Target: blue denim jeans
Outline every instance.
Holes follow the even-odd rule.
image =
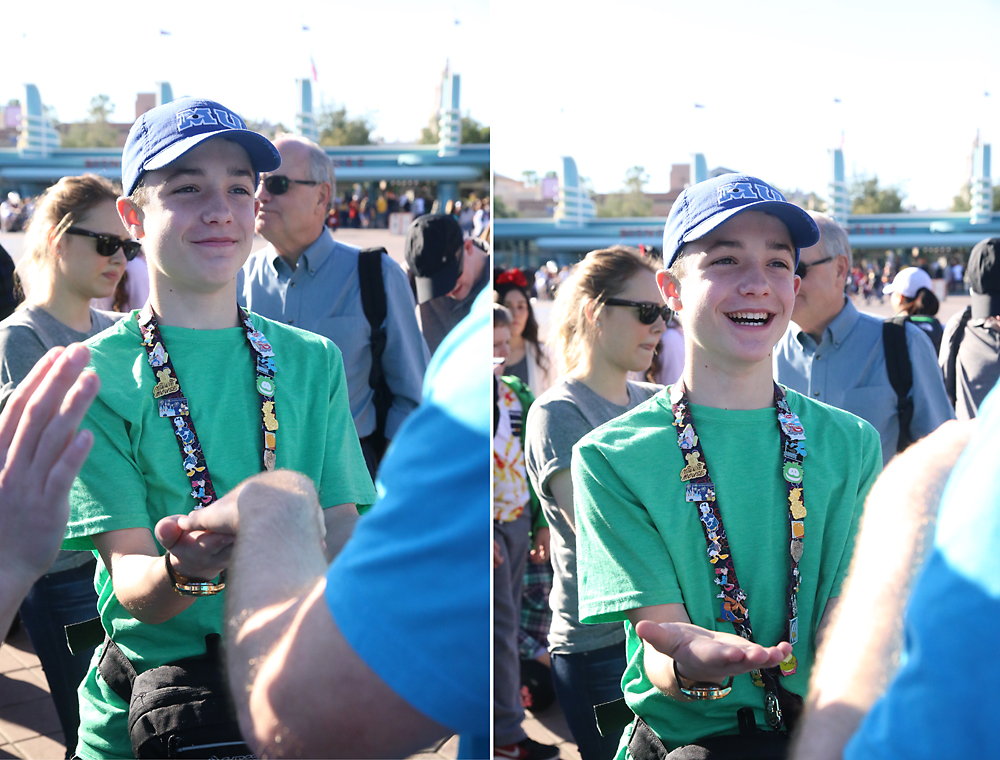
[[[558,700],[578,748],[582,760],[610,760],[615,756],[621,735],[602,737],[598,730],[594,712],[594,706],[622,698],[621,680],[627,666],[625,642],[600,649],[570,654],[551,653],[552,680]]]
[[[95,647],[75,655],[70,654],[63,626],[88,620],[98,615],[97,603],[98,599],[94,585],[95,562],[90,562],[80,567],[43,576],[34,585],[20,607],[22,621],[43,668],[63,730],[68,756],[76,749],[80,715],[77,689],[89,670],[91,660]]]

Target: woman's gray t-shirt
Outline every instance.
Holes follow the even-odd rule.
[[[16,311],[0,323],[0,411],[10,396],[40,358],[51,348],[84,341],[108,328],[125,315],[91,309],[91,331],[81,332],[69,327],[37,305],[27,304]],[[50,573],[71,569],[85,564],[92,556],[90,552],[60,551],[55,563],[50,569]]]
[[[526,469],[550,527],[550,551],[554,572],[553,586],[549,599],[553,614],[549,637],[549,651],[561,654],[591,651],[623,642],[625,638],[624,627],[618,623],[586,625],[579,622],[576,556],[576,536],[567,518],[558,507],[548,486],[551,478],[556,472],[570,467],[573,447],[584,435],[650,398],[663,387],[653,384],[628,381],[629,404],[625,406],[612,403],[578,380],[565,377],[534,401],[529,411],[526,424]]]

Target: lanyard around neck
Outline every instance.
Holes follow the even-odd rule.
[[[167,351],[152,307],[148,303],[138,315],[138,322],[149,363],[158,381],[153,390],[153,397],[158,400],[159,416],[169,418],[181,451],[183,469],[192,486],[191,496],[195,499],[197,510],[214,502],[217,497],[190,411],[188,400],[183,394],[177,374]],[[276,463],[276,431],[278,427],[275,408],[275,364],[274,351],[264,335],[253,326],[248,312],[237,308],[255,368],[256,384],[261,406],[261,426],[263,438],[262,463],[265,470],[273,470]]]
[[[737,634],[750,641],[754,641],[750,620],[747,595],[739,583],[714,484],[710,475],[701,442],[695,430],[690,404],[684,384],[681,380],[671,391],[673,424],[678,430],[678,445],[687,463],[680,473],[680,478],[685,484],[685,500],[696,505],[706,540],[709,561],[714,567],[715,583],[720,589],[720,622],[731,622]],[[805,508],[803,501],[803,468],[805,432],[797,416],[788,406],[784,390],[774,383],[774,399],[783,459],[782,476],[786,484],[789,527],[789,541],[788,616],[784,637],[794,646],[798,640],[797,596],[801,581],[799,565],[803,550]],[[782,718],[778,696],[781,689],[777,676],[794,674],[797,666],[796,658],[792,655],[778,667],[753,671],[751,676],[755,685],[764,687],[766,691],[765,703],[768,722],[775,729],[782,727]]]

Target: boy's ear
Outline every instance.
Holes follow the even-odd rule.
[[[656,274],[656,281],[662,297],[664,301],[668,304],[673,311],[677,312],[681,311],[683,307],[681,302],[680,289],[680,284],[678,280],[666,270],[658,270]]]
[[[144,221],[144,214],[141,208],[136,207],[128,197],[120,197],[117,201],[117,209],[120,217],[125,227],[135,239],[141,239],[144,235],[143,225]]]

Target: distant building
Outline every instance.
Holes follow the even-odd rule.
[[[537,184],[530,186],[520,181],[494,172],[494,193],[496,197],[500,198],[508,210],[516,213],[519,218],[552,218],[557,202],[557,197],[545,198],[546,180],[540,180]]]
[[[646,198],[653,202],[648,216],[657,217],[667,217],[674,201],[682,191],[690,185],[691,166],[688,162],[684,164],[672,164],[670,175],[670,191],[657,193],[651,192],[642,193]],[[708,177],[713,178],[726,173],[731,173],[735,170],[724,167],[716,167],[708,172]],[[595,201],[599,208],[611,194],[595,194]]]

